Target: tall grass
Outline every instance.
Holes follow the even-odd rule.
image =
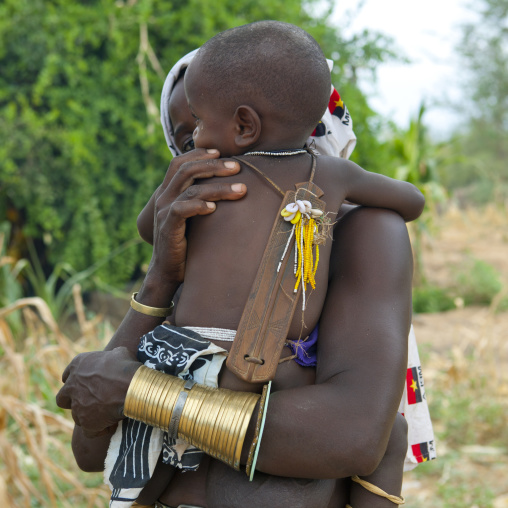
[[[508,350],[505,343],[508,315],[496,313],[494,306],[490,308],[460,309],[451,313],[450,318],[456,323],[446,329],[435,329],[438,334],[450,333],[445,344],[426,345],[423,363],[428,398],[436,436],[438,460],[421,466],[405,477],[405,492],[413,508],[506,508],[508,504],[508,368]],[[425,325],[430,326],[438,321],[434,320]]]
[[[86,320],[78,287],[74,291],[75,304],[79,317],[81,338],[73,342],[61,332],[46,303],[41,298],[23,298],[0,310],[0,506],[11,507],[40,507],[47,508],[105,507],[109,496],[109,489],[102,485],[102,476],[82,473],[75,464],[70,445],[73,427],[69,411],[63,411],[56,406],[55,395],[61,386],[61,375],[68,362],[78,353],[95,349],[101,349],[111,332],[102,322]],[[25,330],[23,341],[14,337],[5,318],[14,312],[22,313]]]
[[[415,316],[415,332],[420,345],[428,399],[436,436],[438,460],[419,467],[405,477],[405,493],[412,508],[508,508],[508,314],[506,310],[508,283],[508,215],[504,209],[489,207],[482,210],[451,208],[437,220],[439,228],[428,242],[423,256],[430,283],[440,290],[451,288],[458,308],[444,313]]]

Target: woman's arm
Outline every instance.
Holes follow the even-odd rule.
[[[64,386],[57,395],[57,404],[64,409],[71,409],[76,424],[73,436],[73,449],[78,466],[87,471],[102,471],[109,440],[118,422],[123,418],[122,411],[127,387],[139,365],[135,356],[140,338],[161,323],[164,319],[143,315],[130,308],[123,321],[104,351],[79,354],[63,372]],[[155,307],[168,307],[184,276],[186,252],[185,226],[187,217],[212,213],[215,209],[215,201],[240,199],[246,192],[245,185],[220,183],[193,185],[195,179],[213,176],[230,175],[239,171],[239,163],[231,161],[232,167],[225,166],[226,160],[217,159],[218,152],[210,155],[206,150],[196,150],[192,153],[173,159],[163,184],[154,200],[153,239],[154,248],[149,269],[136,298],[140,303]]]
[[[385,451],[402,392],[407,358],[407,342],[411,313],[411,298],[412,256],[405,226],[400,217],[389,211],[359,208],[348,213],[336,226],[328,295],[321,319],[317,376],[318,385],[274,393],[271,399],[257,468],[266,473],[283,476],[309,478],[339,478],[354,474],[368,475],[376,468]],[[132,375],[113,366],[116,371],[111,382],[124,397]],[[87,373],[76,369],[75,375],[78,382]],[[98,372],[96,382],[100,383],[105,374]],[[132,360],[132,367],[137,369],[138,363]],[[90,414],[90,405],[83,410]]]
[[[265,473],[293,477],[334,478],[370,474],[377,466],[384,454],[403,390],[407,360],[407,341],[411,316],[412,255],[405,225],[399,216],[386,210],[359,208],[348,213],[335,227],[329,287],[319,329],[317,376],[316,385],[298,389],[274,393],[270,399],[257,468]]]
[[[366,171],[353,162],[340,160],[335,163],[340,162],[340,170],[344,176],[345,182],[346,199],[354,203],[366,206],[391,209],[398,213],[406,222],[414,220],[420,216],[425,204],[425,199],[422,193],[411,183],[390,178],[379,174]]]

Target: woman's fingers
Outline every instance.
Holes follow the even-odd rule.
[[[217,176],[230,176],[240,172],[240,166],[238,162],[229,160],[217,159],[209,159],[207,160],[195,160],[186,162],[180,166],[178,170],[173,176],[171,180],[166,187],[161,186],[161,193],[159,197],[164,193],[166,199],[172,201],[176,199],[185,191],[194,184],[194,180],[209,178]]]
[[[247,189],[245,184],[239,183],[231,184],[227,183],[223,183],[219,182],[207,183],[203,183],[198,185],[194,185],[185,190],[176,201],[185,201],[198,199],[205,201],[234,200],[239,199],[245,195]]]
[[[162,206],[157,206],[157,224],[161,226],[166,223],[166,219],[168,215],[172,216],[178,220],[172,223],[171,228],[183,227],[185,219],[198,215],[204,215],[212,213],[216,208],[215,202],[223,200],[236,200],[240,199],[246,194],[247,190],[246,185],[241,183],[229,184],[214,182],[216,183],[194,185],[185,190],[176,200],[171,202],[166,207]]]
[[[246,193],[247,189],[245,185],[240,183],[232,184],[225,184],[217,182],[218,183],[195,185],[190,187],[175,201],[171,204],[171,213],[183,218],[188,218],[197,215],[205,215],[213,212],[216,207],[215,202],[223,200],[236,200],[242,198]]]
[[[161,185],[162,189],[165,189],[183,165],[190,163],[188,162],[206,163],[206,161],[217,160],[220,155],[219,150],[209,149],[196,149],[181,155],[173,158],[167,171],[164,179]]]

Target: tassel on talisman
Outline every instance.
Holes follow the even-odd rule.
[[[295,199],[295,202],[289,204],[280,212],[285,221],[290,222],[293,226],[280,262],[277,271],[279,271],[283,260],[287,254],[293,238],[295,236],[295,251],[294,272],[296,280],[294,288],[294,293],[296,293],[301,285],[303,300],[302,310],[306,309],[306,294],[307,284],[310,284],[311,288],[315,290],[316,284],[315,277],[319,261],[319,245],[325,243],[330,225],[323,210],[312,208],[311,201]]]

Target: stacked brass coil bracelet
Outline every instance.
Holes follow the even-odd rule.
[[[250,420],[260,396],[259,394],[235,391],[198,384],[193,381],[186,381],[142,365],[136,372],[131,382],[125,399],[124,414],[129,417],[167,431],[174,438],[178,437],[197,447],[209,455],[222,461],[239,471],[241,453]]]

